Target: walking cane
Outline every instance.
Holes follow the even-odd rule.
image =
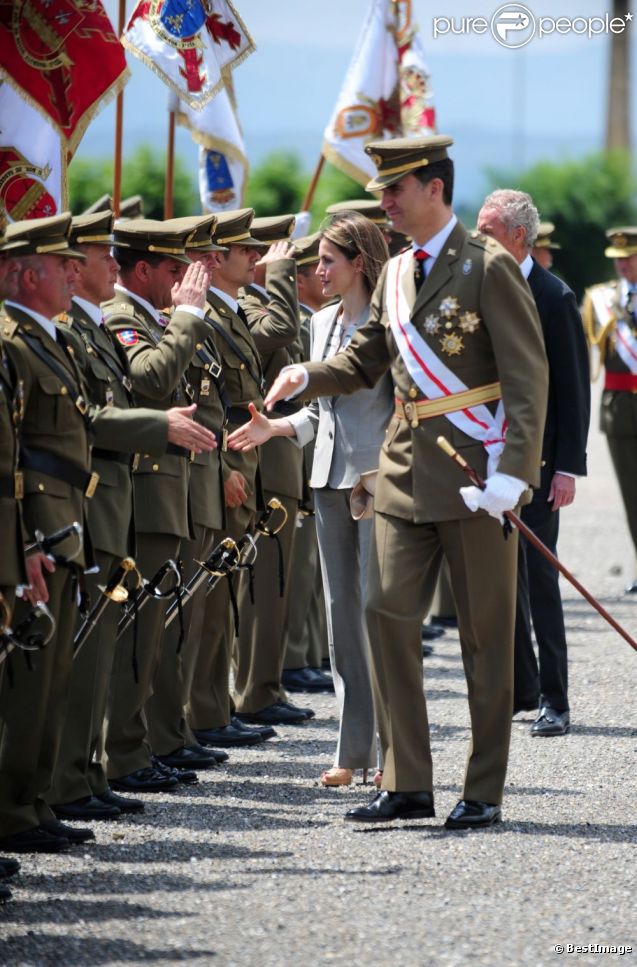
[[[514,511],[504,511],[504,517],[519,530],[522,535],[549,561],[622,637],[637,651],[637,643],[626,631],[606,610],[597,600],[575,577],[522,520]],[[475,486],[482,490],[485,490],[485,483],[479,475],[453,447],[445,437],[440,436],[436,439],[438,445],[467,475]]]

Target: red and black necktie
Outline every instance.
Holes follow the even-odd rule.
[[[424,263],[430,256],[424,249],[420,248],[414,251],[414,257],[415,261],[414,270],[414,276],[416,289],[417,293],[426,279]]]

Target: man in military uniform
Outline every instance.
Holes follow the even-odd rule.
[[[531,253],[532,257],[540,266],[548,271],[552,268],[554,258],[553,252],[561,249],[561,245],[553,240],[553,234],[555,230],[555,225],[551,222],[546,221],[539,224],[537,237]]]
[[[240,626],[237,647],[235,682],[236,714],[245,722],[266,725],[303,723],[307,720],[307,713],[291,706],[281,685],[285,641],[284,634],[298,506],[303,494],[303,452],[288,439],[271,439],[260,449],[259,462],[264,501],[276,498],[281,502],[287,515],[286,523],[277,535],[277,541],[262,539],[254,569],[254,601],[249,592],[248,582],[244,580],[239,600]],[[267,251],[255,266],[255,281],[242,290],[240,303],[246,315],[252,338],[259,353],[266,390],[282,367],[299,359],[299,310],[296,292],[296,268],[289,240],[296,222],[293,214],[254,219],[249,230]],[[298,411],[299,403],[278,403],[278,413]],[[273,341],[271,331],[275,323],[280,328]]]
[[[168,443],[198,451],[216,445],[213,437],[190,418],[196,407],[176,407],[165,411],[137,407],[133,398],[128,358],[105,325],[100,303],[112,300],[118,267],[111,254],[113,214],[107,210],[72,218],[70,244],[85,257],[75,263],[77,275],[71,309],[57,319],[73,349],[75,360],[84,378],[90,402],[118,416],[121,429],[120,451],[92,448],[91,467],[101,478],[88,510],[89,526],[99,573],[87,575],[87,588],[92,603],[96,602],[125,557],[135,555],[133,512],[132,452],[145,451],[161,457]],[[111,791],[100,760],[92,761],[103,729],[120,609],[110,603],[74,660],[65,726],[49,798],[59,819],[107,819],[144,809],[142,801],[120,797]]]
[[[186,722],[186,710],[200,642],[207,586],[205,581],[183,609],[183,631],[176,618],[166,631],[159,664],[153,685],[153,694],[146,705],[150,746],[164,765],[180,768],[209,768],[226,759],[227,755],[199,745]],[[224,435],[225,410],[228,405],[219,358],[210,331],[205,341],[197,343],[195,353],[185,373],[185,379],[191,387],[197,408],[196,419],[214,433],[219,445],[217,449],[196,455],[190,466],[189,497],[194,537],[182,540],[180,551],[185,584],[198,567],[197,562],[205,560],[224,533],[223,469],[221,463]],[[196,217],[177,218],[166,224],[191,232],[186,241],[186,253],[192,262],[199,263],[210,277],[223,249],[212,241],[211,234],[217,220],[215,214]]]
[[[190,230],[179,230],[158,221],[140,219],[114,223],[114,254],[120,268],[115,297],[103,306],[108,327],[128,357],[133,390],[140,403],[159,410],[191,405],[192,389],[183,375],[207,333],[203,309],[208,278],[201,264],[190,265],[183,249]],[[109,782],[116,791],[156,791],[174,788],[178,781],[197,781],[195,772],[176,772],[152,759],[144,710],[152,692],[152,684],[158,667],[165,623],[165,600],[151,600],[126,632],[116,650],[108,709],[105,749]],[[169,443],[164,457],[155,458],[142,451],[134,471],[134,508],[137,537],[137,564],[142,574],[150,580],[168,559],[177,560],[181,540],[191,537],[188,494],[191,451]],[[169,320],[160,310],[175,303],[176,309]]]
[[[314,451],[314,440],[303,449],[304,469],[304,492],[293,551],[288,596],[287,628],[282,683],[288,691],[333,691],[332,678],[323,672],[321,667],[323,658],[328,652],[325,606],[316,532],[313,496],[308,483],[311,476]],[[324,300],[321,283],[316,273],[319,257],[318,252],[320,233],[295,239],[293,256],[296,264],[297,290],[299,305],[300,332],[299,361],[310,360],[311,334],[310,322],[312,315],[322,307]]]
[[[529,484],[538,484],[541,440],[546,406],[547,368],[540,326],[532,298],[514,260],[493,239],[467,233],[452,212],[453,164],[446,153],[452,139],[442,135],[371,143],[366,148],[379,171],[367,189],[382,192],[382,205],[395,227],[412,237],[414,248],[388,261],[373,297],[369,322],[357,333],[349,347],[328,362],[292,367],[280,376],[266,400],[267,405],[296,391],[305,398],[351,392],[374,383],[391,366],[397,406],[383,445],[375,496],[374,540],[371,548],[367,612],[384,767],[382,789],[371,804],[348,812],[348,820],[374,822],[434,816],[432,764],[422,677],[421,623],[430,603],[443,551],[449,562],[458,614],[472,725],[472,740],[462,798],[445,822],[448,828],[481,828],[500,821],[511,725],[517,540],[514,533],[504,540],[500,515],[518,505]],[[464,475],[435,442],[444,434],[486,481],[485,491],[470,486],[458,493]]]
[[[604,371],[604,388],[601,401],[600,428],[607,438],[608,445],[623,501],[634,548],[637,556],[637,227],[612,228],[607,232],[608,244],[604,254],[613,260],[618,279],[594,286],[586,291],[582,311],[588,343]],[[637,578],[625,590],[637,594]]]
[[[22,416],[22,390],[14,370],[5,351],[0,334],[0,531],[4,536],[3,548],[0,557],[0,635],[10,625],[15,601],[15,589],[18,584],[28,584],[24,559],[22,523],[21,519],[22,479],[18,471],[19,449],[19,428]],[[7,298],[14,298],[17,293],[17,279],[19,264],[5,245],[4,231],[6,227],[4,213],[0,210],[0,302]],[[19,871],[20,865],[11,858],[0,857],[0,879],[8,878]],[[0,888],[0,902],[11,898],[11,890],[2,882]],[[0,664],[0,685],[4,672],[4,664]],[[0,649],[0,662],[3,657]]]

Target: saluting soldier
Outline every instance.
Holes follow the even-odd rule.
[[[182,633],[179,620],[174,620],[166,631],[159,665],[153,684],[153,693],[146,706],[150,743],[153,751],[165,765],[180,768],[209,768],[226,759],[227,754],[198,745],[186,719],[186,710],[200,642],[207,587],[205,581],[184,608]],[[180,549],[185,584],[198,567],[197,562],[205,560],[224,533],[225,509],[221,455],[224,445],[225,412],[229,404],[225,388],[220,360],[210,330],[205,341],[197,342],[195,353],[185,373],[185,379],[192,388],[193,400],[197,405],[195,419],[215,435],[218,446],[214,451],[197,453],[190,465],[189,497],[194,536],[182,541]],[[215,215],[172,219],[169,225],[191,232],[186,241],[186,254],[193,263],[199,263],[209,276],[216,265],[223,248],[212,241],[211,235],[217,220]]]
[[[113,215],[108,209],[72,218],[70,244],[85,257],[75,262],[75,291],[70,310],[57,318],[74,352],[74,358],[84,378],[90,403],[109,410],[112,418],[118,418],[121,435],[119,451],[93,447],[90,466],[101,478],[87,512],[98,572],[87,576],[87,589],[94,604],[125,557],[135,555],[132,466],[134,452],[144,451],[158,457],[165,454],[168,443],[192,449],[214,446],[214,438],[190,418],[194,408],[175,407],[167,411],[138,407],[133,395],[129,364],[125,351],[106,327],[100,304],[113,298],[118,266],[111,254]],[[67,715],[49,799],[59,819],[115,819],[123,812],[143,811],[143,802],[116,795],[110,788],[101,761],[93,759],[102,733],[116,643],[119,608],[110,603],[74,660],[67,706]]]
[[[304,492],[293,551],[289,584],[285,650],[282,683],[288,691],[301,692],[331,691],[334,687],[330,676],[324,673],[321,667],[323,658],[328,656],[326,616],[315,523],[313,495],[308,483],[311,477],[314,451],[314,440],[303,448],[304,472]],[[321,309],[324,301],[321,283],[316,272],[319,260],[318,250],[320,237],[319,232],[294,240],[294,256],[297,272],[297,293],[299,304],[300,332],[299,361],[310,360],[311,340],[310,320],[313,314]]]
[[[254,600],[250,597],[248,583],[244,581],[239,601],[240,624],[236,655],[235,696],[237,714],[244,722],[268,725],[301,723],[307,721],[307,711],[291,706],[281,685],[285,642],[285,621],[289,591],[289,582],[298,508],[303,495],[303,452],[288,439],[278,438],[269,441],[260,448],[259,463],[265,503],[274,497],[281,502],[287,514],[287,522],[278,534],[278,541],[261,540],[254,568]],[[265,388],[269,387],[282,367],[299,359],[299,310],[296,289],[296,265],[292,256],[293,248],[289,241],[295,225],[294,215],[254,218],[249,230],[267,251],[255,266],[255,280],[244,288],[240,296],[240,303],[247,317],[250,332],[260,356]],[[283,402],[278,405],[282,414],[297,411],[300,404]],[[279,328],[274,339],[271,332],[275,325]]]
[[[158,410],[191,406],[193,393],[184,373],[208,331],[203,315],[208,278],[201,264],[190,265],[183,248],[190,232],[157,221],[141,219],[114,223],[114,254],[120,270],[114,298],[103,306],[108,327],[128,357],[134,394],[140,403]],[[165,620],[165,600],[152,601],[140,613],[137,624],[125,631],[116,651],[108,708],[105,750],[110,786],[119,791],[155,791],[174,788],[178,781],[196,781],[196,773],[184,771],[179,774],[153,759],[147,735],[145,706],[152,692],[152,683],[158,667]],[[142,451],[134,471],[134,508],[137,537],[137,564],[142,574],[150,580],[168,559],[178,559],[181,540],[190,538],[188,491],[191,451],[169,443],[164,456],[156,457]],[[170,319],[160,311],[172,303],[177,307]]]
[[[226,414],[228,432],[250,420],[249,404],[261,409],[263,404],[263,373],[259,354],[244,311],[239,303],[240,289],[253,282],[255,266],[263,246],[249,234],[254,212],[250,208],[219,214],[212,241],[228,250],[219,255],[219,263],[211,272],[211,283],[207,298],[207,321],[222,364],[225,387],[229,403]],[[199,647],[190,696],[190,724],[199,742],[221,748],[259,743],[274,734],[272,727],[248,728],[234,715],[229,692],[229,680],[232,644],[235,630],[229,579],[223,579],[207,597]],[[224,496],[226,508],[226,533],[234,540],[253,530],[258,510],[263,510],[263,498],[259,474],[257,450],[247,454],[224,452]],[[268,330],[273,341],[284,345],[289,337],[289,319],[270,319],[260,327]]]
[[[605,256],[613,260],[618,279],[594,286],[586,291],[582,308],[582,314],[589,346],[596,356],[599,367],[604,367],[604,387],[601,400],[600,429],[605,434],[623,501],[634,548],[637,556],[637,227],[611,228],[607,233],[608,246],[605,250]],[[629,593],[637,593],[637,578],[625,589]]]
[[[432,764],[422,680],[421,623],[430,603],[442,553],[449,561],[458,614],[472,725],[472,740],[462,799],[445,822],[449,828],[481,828],[499,821],[508,755],[513,695],[513,650],[517,541],[513,534],[505,541],[500,522],[502,512],[515,508],[530,484],[537,485],[547,392],[547,366],[539,320],[529,291],[514,260],[493,239],[466,232],[452,211],[453,165],[446,152],[452,140],[443,135],[369,143],[366,149],[379,170],[367,189],[382,192],[382,206],[397,229],[412,237],[414,249],[390,259],[377,286],[368,323],[355,335],[349,347],[326,362],[294,366],[280,376],[266,400],[268,405],[297,391],[305,398],[351,392],[374,383],[391,367],[397,405],[382,448],[375,497],[374,537],[371,548],[367,612],[384,767],[382,788],[371,804],[348,812],[348,820],[378,822],[434,816]],[[445,435],[486,480],[486,490],[469,487],[458,493],[464,475],[435,443],[439,435]]]

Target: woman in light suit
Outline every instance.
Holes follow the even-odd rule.
[[[328,786],[351,784],[355,768],[366,770],[377,763],[376,732],[371,683],[369,649],[364,614],[371,519],[354,520],[350,511],[350,495],[361,474],[378,468],[380,447],[394,406],[391,379],[388,373],[373,389],[359,391],[353,395],[321,398],[299,412],[283,419],[269,420],[251,407],[252,421],[231,434],[229,445],[236,449],[250,449],[275,435],[290,436],[302,447],[316,438],[311,484],[314,489],[316,523],[326,604],[330,657],[340,720],[334,766],[321,775],[321,782]],[[317,271],[325,299],[341,298],[313,315],[311,322],[312,336],[311,360],[320,361],[347,347],[355,331],[367,322],[370,299],[389,252],[381,231],[363,215],[348,212],[337,215],[321,233]]]

